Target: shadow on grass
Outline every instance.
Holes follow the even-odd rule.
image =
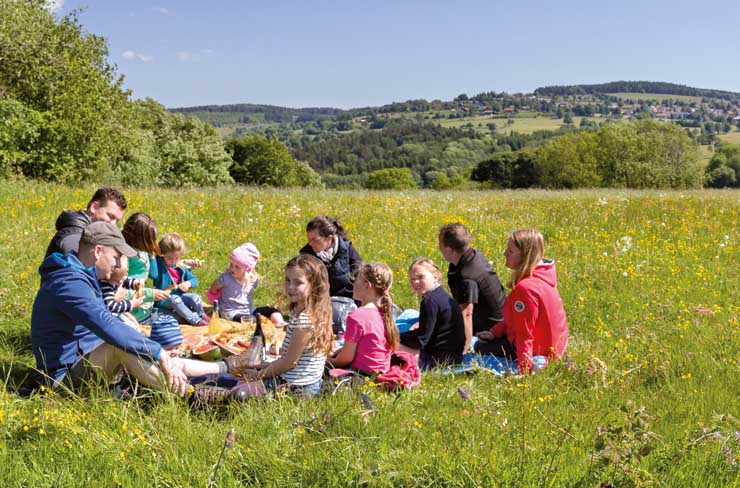
[[[33,366],[31,340],[29,331],[17,328],[12,328],[0,331],[0,343],[6,351],[10,351],[10,354],[3,354],[0,358],[0,380],[9,392],[18,393],[27,388],[32,388],[37,384],[41,377]],[[24,360],[26,357],[30,357],[28,361]]]
[[[27,330],[20,330],[16,328],[13,328],[9,330],[0,330],[0,344],[5,345],[8,349],[13,351],[17,355],[28,354],[32,353],[30,332]]]
[[[34,392],[38,387],[42,376],[34,367],[19,361],[12,359],[0,359],[0,381],[4,384],[7,391],[13,393],[23,396],[27,396]]]

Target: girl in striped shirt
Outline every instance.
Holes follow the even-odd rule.
[[[329,292],[329,283],[326,268],[317,258],[309,255],[300,255],[290,259],[285,268],[285,291],[290,301],[291,315],[282,349],[280,358],[271,363],[263,363],[252,369],[247,369],[247,351],[237,356],[226,357],[229,372],[239,374],[248,381],[236,387],[245,390],[245,394],[251,396],[263,396],[267,393],[287,388],[294,394],[305,396],[315,396],[321,388],[324,365],[327,355],[331,349],[333,339],[332,324],[332,310]]]

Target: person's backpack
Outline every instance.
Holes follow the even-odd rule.
[[[357,309],[357,305],[351,298],[343,297],[331,297],[332,313],[333,311],[332,322],[332,326],[334,335],[337,336],[344,334],[346,326],[347,317],[353,310]]]
[[[421,383],[421,375],[416,357],[409,353],[404,351],[393,351],[391,359],[391,366],[389,370],[377,377],[376,382],[386,390],[391,391],[403,388],[409,389]]]

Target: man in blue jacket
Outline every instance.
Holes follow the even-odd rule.
[[[180,395],[184,395],[188,385],[183,369],[158,344],[122,322],[119,318],[111,314],[104,303],[98,280],[108,280],[113,270],[119,268],[121,255],[134,256],[136,251],[127,245],[119,229],[109,222],[98,221],[88,225],[82,233],[79,243],[79,251],[66,254],[53,253],[44,260],[39,270],[42,281],[33,306],[31,322],[31,337],[37,368],[46,374],[54,385],[64,384],[74,389],[99,371],[110,380],[123,366],[139,381],[151,387],[161,387],[166,384]]]

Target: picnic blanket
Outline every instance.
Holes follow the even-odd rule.
[[[438,374],[453,374],[484,370],[489,372],[499,377],[503,377],[507,375],[515,375],[519,373],[517,361],[490,355],[483,355],[474,353],[464,354],[462,363],[446,368],[434,370],[432,371]],[[546,366],[548,362],[546,357],[542,356],[533,356],[533,371],[538,371]]]
[[[394,318],[396,325],[400,333],[404,333],[411,329],[413,325],[419,322],[419,311],[412,309],[406,309]]]

